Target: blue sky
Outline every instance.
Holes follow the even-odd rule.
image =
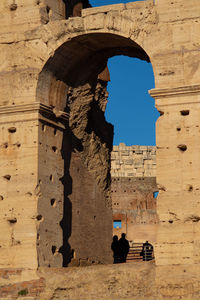
[[[109,59],[108,65],[111,77],[111,81],[108,85],[108,90],[109,94],[108,103],[106,111],[106,119],[114,125],[114,145],[118,145],[121,141],[127,145],[155,145],[155,123],[159,115],[159,114],[155,108],[154,101],[148,94],[148,90],[154,88],[154,76],[151,64],[138,59],[121,56],[117,56]],[[134,1],[112,0],[91,0],[90,2],[92,6],[97,6],[121,3],[133,2]]]
[[[90,4],[95,7],[96,6],[111,5],[111,4],[124,3],[133,2],[142,1],[140,0],[134,0],[136,1],[130,0],[89,0]]]

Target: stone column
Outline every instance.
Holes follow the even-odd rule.
[[[0,176],[0,185],[1,189],[0,194],[0,226],[1,230],[0,253],[0,268],[37,268],[36,235],[37,199],[36,188],[38,180],[38,128],[37,107],[34,105],[18,105],[14,106],[0,107],[1,122],[0,131],[1,129],[0,159],[1,163]]]
[[[199,263],[200,257],[199,249],[200,239],[200,203],[199,199],[200,193],[200,175],[199,177],[200,166],[200,86],[197,85],[166,89],[155,89],[150,91],[151,96],[156,99],[156,106],[161,115],[157,122],[156,132],[157,142],[157,181],[160,192],[158,198],[157,208],[160,221],[160,225],[157,238],[157,245],[155,251],[156,261],[157,265],[184,264],[188,264]]]
[[[5,106],[0,106],[1,124],[0,129],[1,133],[0,154],[1,167],[0,172],[0,226],[1,230],[0,251],[0,268],[29,269],[35,269],[39,266],[45,266],[62,267],[62,255],[58,252],[63,244],[63,237],[60,223],[63,217],[63,185],[62,181],[64,170],[64,162],[61,151],[63,147],[63,134],[64,130],[65,116],[58,118],[55,117],[50,107],[35,102],[23,105]]]

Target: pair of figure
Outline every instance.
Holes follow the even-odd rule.
[[[130,248],[128,240],[124,237],[126,237],[126,234],[122,232],[121,237],[118,241],[118,237],[117,235],[113,236],[113,241],[111,245],[111,248],[113,252],[114,264],[117,263],[125,263],[126,261],[127,256]]]

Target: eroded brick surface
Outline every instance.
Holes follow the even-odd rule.
[[[30,299],[38,299],[40,293],[44,291],[45,283],[45,279],[43,278],[38,279],[40,280],[36,280],[21,282],[13,284],[6,285],[4,286],[0,286],[0,299],[9,298],[13,299],[17,299],[23,297],[33,297]]]

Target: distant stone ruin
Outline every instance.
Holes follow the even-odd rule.
[[[156,182],[156,146],[127,146],[122,143],[118,146],[113,146],[113,150],[111,154],[111,175],[112,179],[111,190],[113,213],[113,235],[121,236],[121,233],[126,233],[126,238],[132,243],[142,243],[147,240],[154,244],[156,243],[156,233],[159,221],[157,211],[157,202],[155,194],[159,191]],[[115,226],[115,222],[119,222],[120,226]]]

